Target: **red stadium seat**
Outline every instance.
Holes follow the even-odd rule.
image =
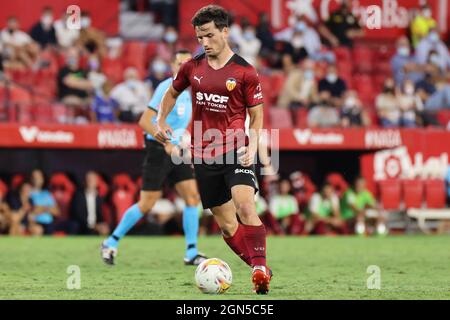
[[[350,49],[346,47],[337,47],[332,49],[336,57],[336,60],[339,61],[352,61],[352,58]]]
[[[446,193],[445,184],[444,180],[436,179],[425,180],[425,195],[427,208],[437,208],[435,209],[445,208],[446,204]]]
[[[15,174],[12,178],[10,184],[10,186],[12,190],[17,190],[18,187],[24,182],[25,182],[25,176],[22,174]]]
[[[124,67],[121,60],[119,58],[117,59],[113,59],[106,57],[102,60],[102,70],[109,80],[110,80],[115,84],[121,82],[123,79],[123,75]]]
[[[292,128],[293,126],[290,110],[288,109],[276,108],[272,108],[268,111],[270,112],[271,126],[273,128],[279,129],[288,128]]]
[[[139,72],[142,78],[145,76],[146,68],[146,45],[144,42],[134,41],[130,41],[125,43],[124,50],[123,63],[125,68],[132,66],[138,69]]]
[[[400,181],[396,179],[387,180],[379,181],[378,184],[380,196],[380,200],[384,209],[387,210],[399,210],[401,206],[401,188]]]
[[[328,183],[332,185],[338,196],[341,197],[346,190],[347,190],[349,186],[342,174],[335,172],[328,174],[325,179]]]
[[[70,205],[73,195],[75,191],[75,186],[69,178],[63,173],[57,173],[52,175],[49,183],[50,189],[55,199],[62,214],[62,218],[68,218],[70,214],[69,209],[70,211]]]
[[[403,192],[403,198],[405,205],[405,209],[414,208],[422,208],[423,204],[424,196],[424,185],[422,179],[417,179],[413,180],[402,180]]]
[[[99,195],[101,198],[105,198],[108,195],[109,191],[109,187],[108,185],[102,177],[101,175],[97,175],[98,183],[98,191]]]
[[[448,127],[450,124],[450,110],[442,110],[437,113],[437,119],[440,124],[445,127]]]
[[[355,71],[360,72],[366,73],[370,73],[373,69],[373,60],[374,54],[372,50],[366,46],[356,46],[353,48],[352,55],[352,60],[354,63]]]
[[[308,126],[307,122],[308,110],[305,108],[298,108],[295,112],[295,119],[296,117],[295,123],[296,127],[300,128],[304,128]]]
[[[130,192],[123,189],[117,189],[119,190],[114,191],[112,197],[112,203],[114,207],[115,215],[117,218],[118,223],[122,218],[123,215],[128,208],[133,205],[134,201],[134,194]]]
[[[116,190],[124,190],[132,194],[133,196],[136,192],[136,188],[137,189],[135,184],[131,178],[128,174],[122,173],[123,174],[118,174],[113,177],[113,182],[112,180],[113,188]]]

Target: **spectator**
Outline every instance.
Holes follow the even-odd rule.
[[[111,93],[110,97],[119,103],[119,120],[123,122],[135,122],[139,116],[145,109],[150,98],[148,89],[144,82],[140,80],[137,69],[131,67],[124,70],[124,79],[125,81],[115,86]]]
[[[325,23],[325,25],[331,33],[326,33],[329,35],[328,42],[334,46],[341,46],[352,47],[354,39],[361,37],[365,34],[361,27],[358,21],[357,17],[354,16],[351,11],[351,0],[344,0],[340,8],[333,12]]]
[[[363,107],[361,100],[360,100],[356,91],[352,90],[347,92],[344,98],[343,106],[342,106],[340,114],[341,122],[342,127],[362,126],[370,126],[370,119],[366,111]]]
[[[398,97],[399,105],[401,113],[401,125],[404,127],[417,127],[417,122],[418,115],[423,109],[423,105],[418,95],[416,94],[414,82],[411,80],[405,80],[399,93]]]
[[[3,50],[8,58],[8,67],[19,69],[22,68],[32,68],[39,52],[39,47],[31,38],[28,34],[20,30],[19,22],[15,16],[8,17],[6,29],[3,30],[0,35],[0,41],[3,47]]]
[[[85,177],[84,188],[76,192],[72,201],[71,208],[72,219],[78,224],[78,233],[86,235],[100,235],[104,236],[109,234],[109,226],[104,221],[102,210],[103,203],[101,198],[98,193],[97,186],[98,188],[98,177],[96,173],[92,171],[87,172]]]
[[[299,210],[297,202],[295,197],[290,194],[291,188],[290,181],[287,179],[282,179],[279,184],[279,193],[275,195],[270,199],[269,204],[269,209],[271,214],[277,219],[279,223],[286,233],[290,233],[291,226],[292,220],[291,216],[295,215],[299,215]]]
[[[425,78],[416,85],[416,89],[419,96],[424,104],[424,111],[430,114],[440,110],[444,108],[450,108],[450,86],[447,81],[447,74],[442,75],[436,66],[437,65],[429,64],[426,67]]]
[[[314,234],[326,234],[330,232],[347,233],[347,227],[340,214],[340,210],[339,199],[335,193],[332,186],[326,182],[322,188],[321,193],[314,193],[310,200],[309,207],[308,207],[310,218],[307,229],[311,231]]]
[[[398,127],[400,124],[401,115],[399,106],[399,102],[395,93],[395,84],[393,78],[389,78],[385,80],[383,92],[379,94],[376,98],[375,104],[380,121],[381,127]]]
[[[435,28],[438,25],[432,16],[432,10],[429,5],[426,4],[421,7],[421,9],[413,20],[410,27],[411,33],[412,42],[414,49],[420,41],[428,35],[431,29]]]
[[[92,26],[92,23],[90,15],[88,12],[82,12],[81,15],[81,21],[80,19],[81,27],[80,34],[77,43],[80,47],[89,54],[96,54],[100,56],[100,57],[104,57],[106,53],[106,47],[105,36],[103,32],[96,28]]]
[[[268,16],[266,12],[261,12],[258,16],[258,23],[256,27],[256,34],[257,38],[261,41],[261,57],[268,57],[275,49],[275,42],[274,37],[272,33]]]
[[[429,34],[420,41],[417,46],[416,51],[416,58],[419,64],[425,64],[431,62],[439,67],[440,71],[444,73],[449,69],[450,65],[450,57],[448,49],[444,42],[440,38],[439,32],[435,28],[430,30]]]
[[[3,234],[8,234],[10,233],[11,223],[11,211],[8,204],[4,201],[4,197],[1,191],[0,193],[0,235]]]
[[[376,207],[376,201],[373,195],[366,187],[366,182],[364,178],[359,177],[355,180],[354,189],[350,188],[345,192],[341,200],[341,215],[350,230],[355,230],[356,233],[360,235],[365,234],[367,227],[366,229],[367,220],[376,220],[377,229],[377,233],[381,235],[385,234],[387,230],[384,221],[383,217]]]
[[[151,211],[149,218],[152,222],[156,222],[160,227],[163,234],[172,234],[177,232],[180,228],[179,224],[176,221],[176,208],[174,204],[170,200],[166,198],[159,198],[156,202]]]
[[[320,127],[324,128],[329,127],[337,127],[340,123],[340,119],[339,114],[337,108],[333,106],[332,101],[331,95],[329,91],[324,91],[319,94],[319,102],[314,106],[310,110],[307,118],[308,126],[313,127]]]
[[[172,26],[168,26],[170,27],[167,27],[164,33],[162,41],[159,42],[156,49],[156,55],[166,63],[170,63],[171,60],[176,50],[176,44],[178,39],[178,35],[177,30]]]
[[[118,111],[119,105],[117,101],[113,98],[112,98],[110,94],[112,90],[112,84],[110,81],[106,81],[102,86],[102,88],[96,91],[96,94],[93,100],[92,105],[91,118],[93,122],[104,123],[108,123],[116,122]]]
[[[300,16],[295,23],[294,26],[285,29],[275,35],[276,40],[288,42],[288,44],[285,48],[284,54],[291,58],[291,62],[295,64],[307,57],[308,57],[316,61],[326,61],[329,63],[335,63],[335,57],[333,53],[329,52],[322,52],[322,46],[319,35],[316,30],[308,25],[308,21],[302,16]]]
[[[18,188],[16,192],[12,192],[9,198],[9,202],[11,210],[11,218],[10,235],[23,235],[25,232],[25,227],[23,223],[27,219],[28,215],[32,212],[33,208],[31,201],[31,192],[32,186],[27,182],[23,182]]]
[[[86,71],[79,66],[79,52],[74,46],[66,50],[66,63],[60,70],[58,74],[58,90],[59,98],[63,103],[72,108],[71,112],[76,116],[86,117],[86,108],[89,104],[89,95],[92,91],[94,89],[92,83],[87,78]]]
[[[261,48],[261,41],[256,37],[255,33],[255,29],[253,25],[249,25],[245,27],[244,26],[242,36],[237,38],[236,43],[239,48],[239,54],[250,64],[256,67],[257,65],[257,58]]]
[[[151,65],[150,73],[145,80],[149,84],[152,91],[153,91],[157,88],[160,83],[166,79],[168,74],[169,68],[166,62],[162,59],[158,57],[153,60],[153,61]]]
[[[313,61],[309,59],[305,59],[300,68],[293,67],[289,69],[288,74],[278,98],[277,106],[283,108],[301,106],[308,107],[318,101],[318,89],[317,82],[315,78],[315,65]]]
[[[42,12],[40,21],[35,24],[32,28],[30,32],[31,37],[44,49],[47,45],[56,45],[57,43],[56,34],[55,29],[53,25],[53,11],[51,7],[45,7]]]
[[[100,90],[104,84],[107,80],[106,76],[101,72],[100,67],[100,63],[99,58],[97,55],[93,54],[89,56],[88,61],[88,67],[87,78],[90,82],[95,90]]]
[[[339,107],[342,105],[342,98],[347,90],[347,86],[345,81],[338,76],[338,72],[336,66],[331,63],[327,68],[327,70],[325,78],[321,79],[318,87],[319,93],[328,92],[331,97],[330,103],[334,106]]]
[[[393,74],[394,79],[397,86],[401,85],[406,79],[410,79],[415,83],[419,82],[424,76],[423,68],[419,65],[416,57],[411,54],[411,49],[409,39],[405,36],[401,36],[397,41],[397,50],[396,54],[392,57],[391,62],[391,66]]]
[[[75,28],[68,28],[68,23],[70,16],[64,11],[60,19],[55,21],[54,25],[55,33],[57,40],[58,45],[64,49],[74,46],[78,40],[80,35],[80,31]]]
[[[31,174],[31,181],[32,189],[30,195],[31,201],[33,206],[32,210],[28,216],[29,220],[29,230],[32,235],[52,234],[53,228],[54,217],[59,216],[59,210],[51,193],[46,189],[44,189],[45,183],[44,173],[38,169],[34,169]]]

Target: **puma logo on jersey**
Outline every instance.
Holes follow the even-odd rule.
[[[203,77],[202,75],[199,79],[197,76],[194,76],[194,80],[197,80],[200,85],[201,80]]]
[[[204,100],[208,102],[221,103],[223,104],[228,102],[229,97],[220,95],[197,92],[196,94],[196,98],[198,101],[202,101]]]

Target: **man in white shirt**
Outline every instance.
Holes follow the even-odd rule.
[[[67,26],[67,22],[69,18],[69,15],[65,12],[64,12],[61,18],[58,20],[54,22],[54,26],[56,34],[57,41],[59,46],[63,48],[68,48],[74,45],[78,39],[80,34],[79,30],[74,28],[70,30]]]
[[[119,116],[119,120],[123,122],[135,122],[136,120],[145,109],[150,98],[149,94],[149,90],[145,83],[139,79],[139,75],[137,69],[129,66],[124,72],[124,81],[114,87],[111,93],[111,97],[117,101],[118,101],[120,110]]]
[[[34,42],[28,34],[20,30],[19,22],[16,17],[12,16],[8,18],[6,28],[1,32],[0,37],[0,41],[3,45],[5,51],[9,61],[14,64],[20,65],[27,67],[32,67],[34,60],[37,56],[39,49],[38,45]]]

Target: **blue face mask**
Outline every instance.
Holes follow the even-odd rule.
[[[247,31],[243,33],[243,37],[246,41],[250,41],[254,39],[255,38],[255,34],[251,31]]]
[[[306,80],[310,80],[314,79],[315,75],[314,71],[310,70],[306,70],[305,72],[304,70],[304,77]]]
[[[431,32],[429,35],[429,39],[433,42],[437,42],[441,39],[440,38],[439,34],[435,31]]]
[[[398,54],[402,56],[409,56],[410,54],[410,49],[407,47],[399,47],[398,50]]]
[[[307,26],[305,23],[306,22],[301,21],[299,22],[295,25],[295,30],[299,32],[304,32],[306,30]]]
[[[174,32],[167,32],[164,37],[164,40],[169,43],[174,43],[177,39],[177,34]]]

